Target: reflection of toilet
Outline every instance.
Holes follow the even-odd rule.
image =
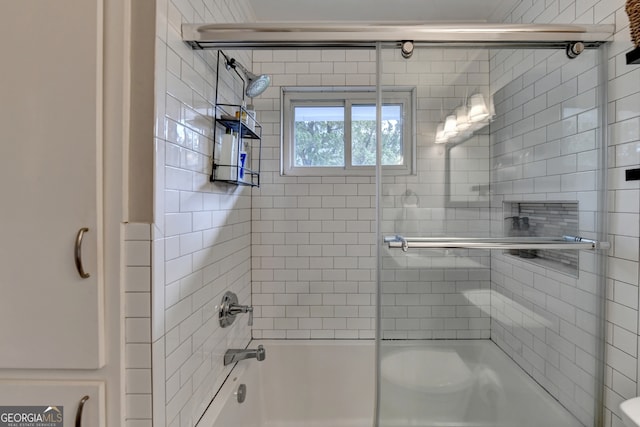
[[[410,413],[421,419],[432,419],[436,418],[459,419],[463,417],[469,404],[474,378],[471,371],[455,350],[451,349],[429,348],[405,348],[383,356],[381,366],[382,388],[382,399],[398,411]]]

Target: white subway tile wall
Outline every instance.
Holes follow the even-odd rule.
[[[255,51],[253,60],[256,72],[272,74],[274,84],[254,103],[264,130],[262,187],[253,193],[253,296],[257,314],[252,336],[260,338],[373,338],[375,326],[375,177],[302,177],[280,176],[280,106],[281,86],[336,85],[375,86],[375,51],[309,50],[287,51]],[[419,49],[410,61],[401,58],[397,48],[383,51],[383,86],[417,86],[417,175],[385,178],[383,231],[392,234],[400,232],[441,233],[445,226],[444,193],[444,148],[432,146],[436,127],[444,112],[451,111],[475,90],[488,94],[489,72],[488,52],[469,50]],[[385,278],[383,308],[385,338],[489,338],[488,306],[484,312],[459,294],[465,289],[477,287],[489,289],[488,274],[474,275],[472,270],[460,270],[454,287],[446,286],[444,270],[428,271],[420,260],[407,272],[407,259],[390,254],[384,259]],[[477,209],[461,209],[453,227],[460,231],[481,229],[488,233],[490,216]],[[411,191],[420,202],[406,215],[403,195]],[[487,135],[476,138],[467,151],[488,146]],[[481,269],[489,264],[486,256],[474,265]],[[459,183],[477,178],[466,173]],[[430,307],[415,306],[422,298]],[[447,306],[430,308],[440,300]],[[458,161],[463,161],[469,153],[460,153]]]
[[[325,338],[374,338],[375,250],[374,244],[375,194],[374,177],[300,177],[280,176],[280,99],[282,86],[375,85],[375,51],[315,50],[255,50],[253,57],[254,72],[271,74],[273,84],[263,95],[253,100],[260,121],[263,126],[263,158],[260,188],[252,192],[252,293],[255,309],[254,338],[288,338],[292,339]]]
[[[576,59],[570,61],[562,51],[520,49],[491,51],[491,88],[496,114],[492,127],[492,186],[493,225],[495,230],[503,230],[506,218],[515,213],[511,209],[505,210],[503,202],[596,199],[596,161],[590,168],[578,171],[577,159],[580,154],[598,158],[596,146],[597,120],[589,121],[589,125],[578,125],[584,117],[597,117],[596,95],[598,51],[588,51]],[[494,250],[492,257],[492,320],[491,338],[528,373],[587,426],[594,419],[595,377],[597,370],[597,326],[598,300],[594,263],[580,263],[577,280],[559,265],[554,269]],[[595,238],[595,205],[578,203],[577,232],[580,237]],[[588,85],[578,83],[586,74],[594,80]],[[518,184],[533,179],[533,189]],[[591,143],[573,144],[577,140]]]
[[[125,235],[125,383],[126,405],[125,419],[126,427],[152,427],[152,370],[151,347],[151,224],[128,223],[124,225]]]
[[[605,426],[622,426],[618,406],[621,401],[640,394],[638,379],[638,266],[639,183],[625,181],[624,169],[638,166],[637,147],[640,137],[639,68],[625,63],[625,53],[632,49],[623,0],[561,1],[523,0],[504,21],[514,23],[556,23],[615,24],[616,34],[608,49],[608,67],[609,201],[609,236],[612,246],[608,259],[605,400]],[[577,415],[589,412],[586,386],[592,381],[587,373],[596,362],[585,349],[593,346],[593,337],[585,333],[595,321],[593,313],[595,277],[584,269],[593,264],[593,257],[582,253],[579,261],[582,270],[578,282],[550,271],[533,271],[533,286],[513,277],[516,269],[533,270],[527,262],[505,263],[504,257],[495,256],[496,271],[494,283],[499,290],[516,289],[509,297],[553,320],[545,336],[534,336],[531,329],[515,327],[523,318],[509,319],[511,328],[495,320],[495,339],[530,373]],[[594,211],[596,199],[592,196],[594,153],[595,141],[591,129],[594,122],[594,111],[589,109],[595,95],[592,91],[598,81],[594,69],[579,74],[578,61],[572,73],[571,65],[559,68],[547,61],[552,77],[524,82],[521,90],[532,92],[536,98],[529,105],[516,103],[517,93],[504,94],[521,110],[524,118],[533,116],[534,123],[522,137],[522,150],[533,148],[534,162],[518,162],[530,165],[516,181],[503,192],[505,198],[529,197],[515,185],[518,180],[524,184],[533,180],[534,197],[580,200],[581,211]],[[539,62],[532,57],[515,59],[522,63],[509,65],[515,75],[523,75],[521,67],[534,69]],[[580,233],[588,234],[592,229],[595,217],[581,214]],[[492,57],[492,69],[506,63],[507,58]],[[492,83],[502,88],[501,82],[492,73]],[[497,300],[493,312],[499,312],[503,308]],[[512,76],[504,73],[505,82],[511,81]],[[541,140],[553,145],[540,147]],[[561,142],[557,147],[554,138]],[[544,309],[543,296],[547,305]]]
[[[421,237],[462,235],[487,236],[490,229],[488,199],[483,200],[479,188],[482,183],[489,188],[489,139],[486,128],[456,147],[434,144],[438,124],[476,92],[487,98],[489,86],[489,58],[487,50],[417,48],[410,60],[403,59],[398,49],[383,51],[383,85],[408,84],[417,86],[417,173],[413,176],[387,176],[383,177],[381,228],[383,235],[399,235]],[[412,251],[405,253],[397,249],[384,249],[382,261],[381,305],[381,320],[382,337],[386,339],[477,339],[490,337],[490,308],[488,294],[490,286],[489,253],[481,251]]]
[[[218,324],[216,308],[226,290],[237,292],[241,304],[251,304],[251,189],[246,187],[209,182],[213,144],[213,121],[216,87],[217,51],[194,51],[181,40],[181,24],[209,22],[219,23],[252,21],[255,17],[246,0],[232,2],[207,0],[159,0],[157,6],[156,70],[155,217],[152,231],[153,263],[152,291],[153,323],[152,327],[153,357],[153,402],[154,426],[191,427],[195,424],[230,371],[222,362],[226,348],[244,348],[251,338],[246,316],[241,316],[231,327],[223,329]],[[242,98],[242,82],[222,64],[218,90],[218,102],[240,105]],[[251,70],[251,51],[227,52]]]

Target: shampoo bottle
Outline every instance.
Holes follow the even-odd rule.
[[[246,182],[251,182],[251,175],[246,172],[251,169],[249,156],[250,150],[250,146],[248,141],[244,141],[241,145],[242,146],[239,153],[239,180]]]

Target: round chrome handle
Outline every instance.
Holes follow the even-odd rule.
[[[90,274],[85,272],[82,261],[82,245],[84,234],[90,230],[86,227],[82,227],[78,232],[76,238],[74,255],[76,268],[81,278],[86,278],[90,277]]]

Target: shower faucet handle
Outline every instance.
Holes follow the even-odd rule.
[[[243,313],[249,313],[248,327],[253,325],[253,312],[254,308],[252,306],[244,305],[240,305],[236,294],[228,290],[224,295],[221,302],[219,310],[219,323],[222,328],[229,326],[234,322],[237,315]]]
[[[236,304],[232,304],[229,309],[230,314],[234,316],[241,313],[249,313],[248,327],[249,326],[253,326],[253,314],[254,308],[251,306],[240,305]]]

